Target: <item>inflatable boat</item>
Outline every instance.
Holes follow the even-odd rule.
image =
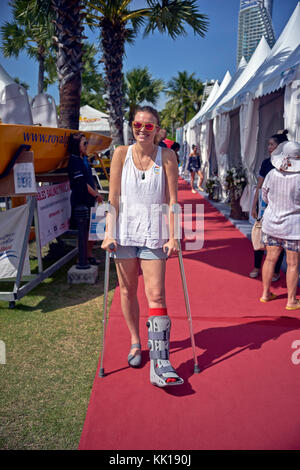
[[[75,130],[50,127],[27,125],[23,125],[0,123],[0,176],[12,165],[20,148],[34,151],[34,165],[36,174],[51,172],[57,169],[66,167],[68,159],[67,150],[68,141],[70,134],[80,132]],[[111,141],[110,137],[96,133],[81,131],[88,140],[87,155],[94,155],[101,151],[109,148]]]

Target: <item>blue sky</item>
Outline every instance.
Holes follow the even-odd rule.
[[[204,81],[214,79],[222,80],[227,70],[234,74],[236,66],[236,56],[238,16],[240,0],[197,0],[200,12],[206,14],[210,20],[209,29],[204,39],[194,35],[191,29],[187,30],[187,35],[174,41],[166,36],[155,33],[144,39],[141,33],[133,46],[126,45],[126,56],[124,60],[124,72],[134,67],[148,67],[153,77],[162,79],[167,82],[180,71],[194,72],[196,77]],[[38,70],[37,63],[27,58],[25,54],[21,53],[18,58],[5,59],[0,51],[0,63],[12,77],[17,76],[30,85],[29,94],[33,97],[37,92],[37,82]],[[277,40],[298,2],[297,0],[274,0],[273,9],[273,24]],[[9,0],[0,0],[0,22],[12,19],[10,15]],[[55,85],[48,88],[48,93],[52,95],[58,104],[58,87]],[[98,37],[87,29],[86,34],[91,42],[98,44]],[[133,0],[132,8],[142,8],[145,4],[144,0]],[[157,108],[163,107],[164,98],[162,95]],[[99,72],[103,71],[99,66]]]

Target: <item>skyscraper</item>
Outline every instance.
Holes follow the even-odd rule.
[[[271,48],[272,48],[275,42],[275,37],[272,24],[272,14],[273,0],[240,0],[240,7],[238,29],[237,66],[244,55],[247,62],[248,62],[256,48],[263,35]]]

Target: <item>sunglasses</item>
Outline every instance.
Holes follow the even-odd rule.
[[[147,122],[133,121],[132,124],[133,129],[137,130],[141,130],[143,128],[147,131],[152,132],[156,127],[160,127],[155,124],[150,122]]]
[[[87,146],[88,144],[88,142],[86,141],[82,143],[84,144],[82,145]]]

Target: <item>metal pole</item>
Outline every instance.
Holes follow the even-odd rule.
[[[105,336],[106,331],[107,315],[107,308],[108,294],[109,282],[110,260],[110,253],[106,250],[105,265],[104,286],[103,312],[103,327],[102,331],[101,352],[101,359],[99,377],[103,378],[105,374],[104,375],[104,371],[103,362],[104,358]]]

